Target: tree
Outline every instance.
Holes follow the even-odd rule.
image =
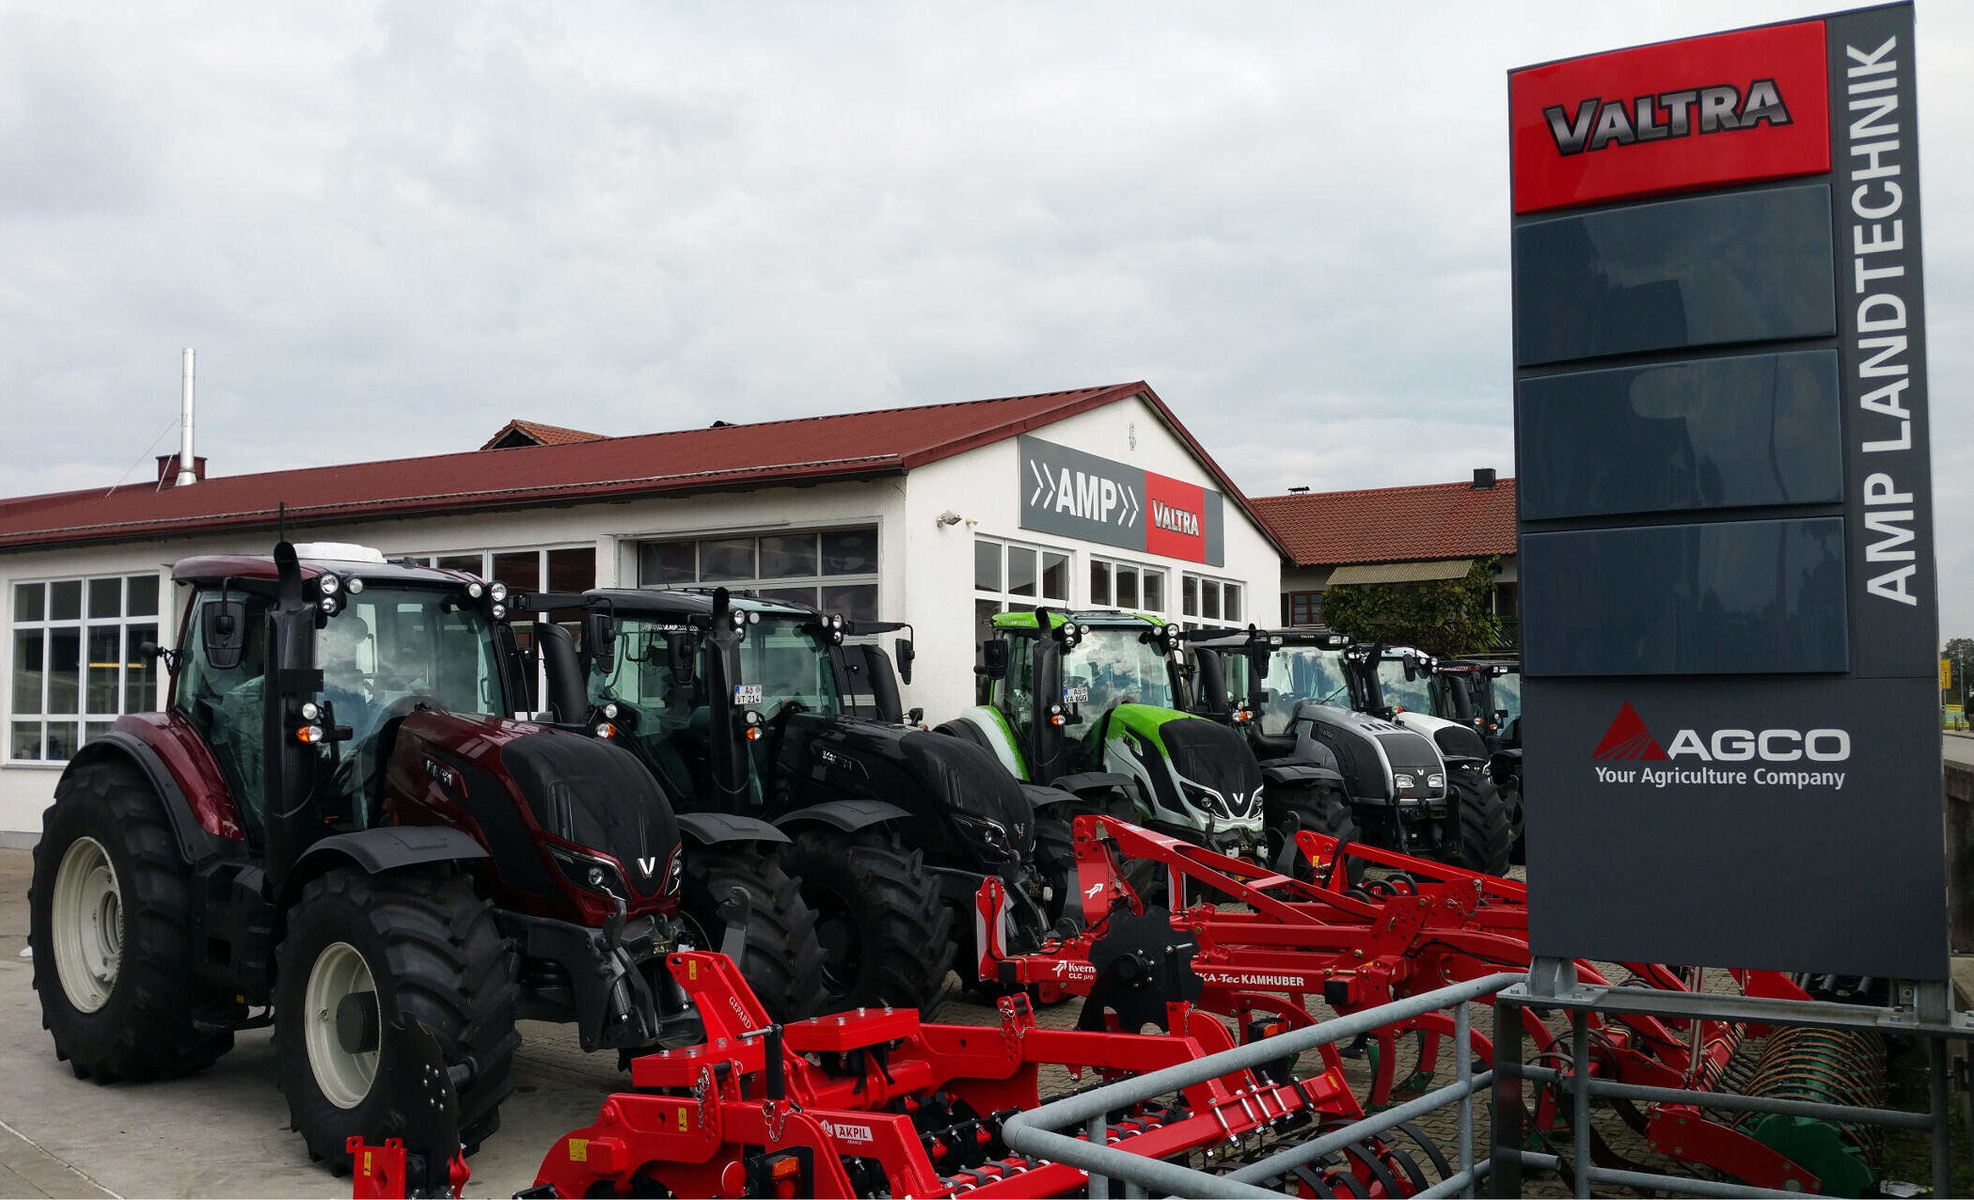
[[[1970,683],[1974,683],[1974,677],[1967,673],[1974,670],[1974,638],[1957,637],[1947,640],[1940,657],[1948,660],[1951,666],[1951,687],[1948,689],[1953,697],[1958,698],[1968,692]]]
[[[1324,621],[1331,629],[1359,640],[1414,646],[1434,656],[1448,657],[1491,649],[1500,632],[1500,620],[1493,614],[1490,598],[1500,563],[1496,557],[1477,559],[1465,575],[1457,579],[1403,583],[1331,586],[1323,595]]]

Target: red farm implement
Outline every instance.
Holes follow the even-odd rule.
[[[1298,835],[1295,877],[1108,818],[1078,817],[1074,836],[1082,930],[1019,953],[1009,949],[1005,896],[992,878],[979,891],[976,914],[981,977],[1009,989],[1062,990],[1085,997],[1081,1028],[1134,1030],[1157,1023],[1172,999],[1230,1019],[1244,1040],[1314,1023],[1312,997],[1340,1013],[1357,1012],[1452,983],[1529,967],[1526,891],[1519,883],[1305,831]],[[1868,1105],[1883,1096],[1882,1050],[1866,1035],[1770,1038],[1755,1052],[1764,1030],[1718,1021],[1615,1016],[1593,1022],[1592,1073],[1626,1084],[1813,1098]],[[1812,1190],[1855,1187],[1875,1161],[1875,1148],[1859,1127],[1731,1119],[1684,1104],[1619,1105],[1619,1110],[1651,1146],[1757,1186]],[[1455,1029],[1451,1015],[1430,1012],[1378,1030],[1367,1105],[1379,1109],[1429,1081]],[[1594,963],[1576,962],[1577,978],[1591,985],[1618,983],[1670,991],[1698,990],[1700,972],[1629,962],[1615,981]],[[1781,999],[1806,998],[1792,978],[1774,971],[1733,971],[1732,978],[1744,994]],[[1567,1056],[1568,1037],[1523,1008],[1523,1027],[1542,1064]],[[1126,880],[1127,863],[1134,879],[1163,872],[1166,894],[1191,901],[1175,911],[1145,903]],[[1536,1127],[1548,1128],[1569,1115],[1552,1090],[1537,1100]],[[1413,1073],[1396,1079],[1400,1042],[1417,1036]],[[1473,1053],[1491,1064],[1492,1043],[1473,1033]],[[1326,1050],[1326,1074],[1340,1066],[1336,1051]],[[1618,1162],[1618,1151],[1600,1142],[1599,1156]]]
[[[870,1009],[775,1026],[726,957],[686,951],[669,956],[670,970],[703,1014],[707,1039],[702,1045],[645,1056],[632,1062],[633,1090],[606,1098],[596,1124],[562,1137],[543,1160],[534,1196],[608,1196],[1027,1197],[1081,1194],[1088,1177],[1075,1167],[1013,1155],[1001,1140],[1004,1120],[1041,1102],[1039,1073],[1050,1064],[1103,1080],[1184,1063],[1235,1044],[1221,1022],[1180,1002],[1165,1011],[1175,1035],[1056,1030],[1038,1027],[1025,994],[1002,999],[999,1027],[922,1023],[914,1010]],[[1242,1070],[1184,1089],[1169,1103],[1152,1102],[1111,1116],[1110,1147],[1163,1159],[1232,1162],[1283,1140],[1355,1120],[1362,1112],[1339,1071],[1329,1070],[1295,1081]],[[1394,1144],[1362,1142],[1314,1174],[1310,1194],[1409,1195],[1430,1185],[1425,1166]],[[1436,1174],[1446,1175],[1445,1160],[1423,1135],[1406,1128]]]

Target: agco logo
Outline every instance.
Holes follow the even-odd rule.
[[[1825,764],[1847,762],[1852,755],[1850,733],[1838,728],[1795,729],[1789,728],[1719,728],[1706,733],[1690,728],[1680,729],[1667,747],[1660,744],[1631,703],[1624,703],[1590,756],[1593,760],[1673,764],[1665,768],[1646,767],[1634,770],[1600,766],[1595,769],[1599,783],[1644,783],[1659,787],[1677,784],[1712,784],[1842,788],[1846,772],[1826,769],[1777,770],[1765,765],[1744,769],[1714,765],[1758,762],[1764,764],[1790,763]],[[1681,759],[1708,765],[1682,769]]]

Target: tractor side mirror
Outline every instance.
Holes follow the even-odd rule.
[[[915,658],[915,647],[912,638],[901,637],[894,641],[894,656],[900,681],[908,685],[912,682],[912,669]]]
[[[615,669],[617,630],[614,618],[608,613],[592,611],[585,615],[583,625],[583,644],[587,656],[598,671],[607,674]]]
[[[977,672],[988,679],[999,680],[1006,678],[1010,662],[1010,650],[1006,640],[997,638],[984,643],[982,647],[982,665]]]
[[[1405,656],[1402,660],[1404,677],[1408,683],[1416,680],[1418,672],[1415,660],[1409,656]]]
[[[693,678],[695,662],[695,648],[692,638],[684,633],[676,633],[667,640],[667,664],[673,682],[682,686],[690,683]]]
[[[1255,679],[1264,681],[1268,676],[1273,653],[1266,647],[1257,647],[1248,651],[1249,662]]]
[[[206,606],[201,623],[203,649],[209,665],[216,670],[233,670],[239,667],[243,659],[247,633],[247,606],[244,600],[221,599],[210,603]]]

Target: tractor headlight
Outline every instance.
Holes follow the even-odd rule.
[[[675,851],[672,856],[670,868],[664,890],[664,895],[674,895],[681,889],[683,873],[683,856],[681,852]]]
[[[1446,785],[1446,778],[1443,774],[1435,773],[1427,776],[1427,783],[1429,788],[1435,790],[1443,789]]]
[[[493,601],[497,603],[504,602],[508,594],[508,589],[504,583],[495,580],[490,586],[488,593]]]
[[[347,582],[347,590],[349,594],[354,595],[360,594],[364,589],[364,583],[362,579],[358,578],[353,578]]]
[[[998,859],[1010,859],[1016,856],[1013,839],[1005,825],[995,819],[954,811],[951,815],[956,826],[970,840],[983,847]]]
[[[468,585],[467,592],[470,598],[479,599],[484,593],[484,589],[481,583],[477,582],[473,582]]]
[[[1182,782],[1182,791],[1189,803],[1219,817],[1231,819],[1233,815],[1225,800],[1218,792],[1195,783]]]
[[[336,598],[332,596],[323,596],[319,602],[319,607],[322,612],[326,614],[332,615],[337,611],[338,605]]]
[[[335,594],[341,587],[341,580],[334,574],[326,573],[318,577],[318,586],[321,592],[326,596]]]
[[[1409,773],[1396,773],[1394,777],[1394,786],[1400,790],[1409,790],[1416,787],[1416,777]]]
[[[549,853],[564,877],[569,883],[588,892],[628,900],[631,893],[620,872],[612,863],[551,844]]]

